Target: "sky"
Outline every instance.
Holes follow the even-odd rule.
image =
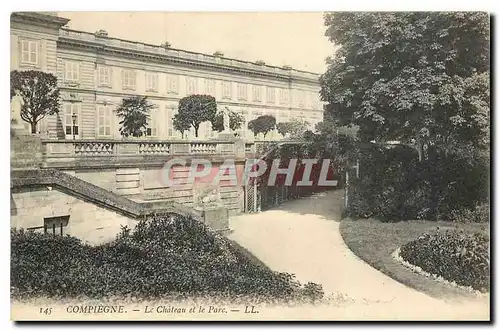
[[[333,55],[333,46],[324,35],[325,29],[321,12],[256,12],[252,13],[238,12],[111,12],[59,12],[58,15],[70,19],[69,28],[93,33],[100,29],[106,30],[109,37],[118,38],[159,45],[167,39],[172,47],[196,52],[212,54],[216,51],[222,51],[226,57],[249,61],[263,60],[266,64],[278,66],[289,65],[296,69],[320,73],[326,70],[325,57]]]

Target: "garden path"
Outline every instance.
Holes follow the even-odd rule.
[[[311,281],[322,285],[326,295],[333,293],[346,295],[356,310],[356,316],[369,318],[375,314],[377,318],[402,319],[424,318],[439,319],[449,319],[488,318],[488,307],[484,301],[452,304],[427,296],[396,281],[368,265],[351,252],[342,239],[339,228],[343,203],[343,190],[335,190],[288,202],[271,210],[256,214],[248,214],[231,217],[230,226],[234,232],[228,237],[247,249],[268,266],[276,271],[293,273],[301,283]]]

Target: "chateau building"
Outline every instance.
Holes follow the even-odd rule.
[[[274,115],[278,123],[288,121],[292,118],[303,118],[313,127],[323,118],[323,106],[319,96],[319,75],[314,73],[227,58],[222,55],[210,55],[109,37],[105,31],[100,30],[95,33],[71,30],[63,27],[70,21],[51,12],[12,13],[11,20],[11,70],[40,70],[52,73],[57,76],[61,92],[61,108],[58,114],[48,116],[39,123],[39,132],[53,139],[119,139],[119,121],[114,111],[124,98],[136,95],[145,95],[155,105],[147,133],[150,139],[171,139],[180,138],[180,133],[173,128],[172,119],[177,110],[179,100],[187,95],[198,94],[208,94],[216,97],[218,108],[226,107],[243,115],[245,119],[244,129],[249,121],[261,115]],[[206,121],[200,129],[199,138],[204,139],[217,136]],[[190,138],[194,138],[194,132],[190,132]]]

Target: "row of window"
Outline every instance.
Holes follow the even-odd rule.
[[[244,101],[263,102],[263,86],[241,83],[237,83],[237,100]],[[37,64],[39,48],[37,41],[23,40],[21,43],[21,62],[28,64]],[[279,90],[279,103],[285,105],[290,103],[290,94],[288,89],[271,87],[266,87],[265,93],[266,97],[266,103],[273,104],[277,103],[276,96],[276,91]],[[64,80],[69,83],[73,82],[78,83],[80,76],[80,63],[75,61],[66,61],[64,64]],[[136,90],[136,78],[137,74],[136,70],[121,69],[121,78],[122,88],[126,90]],[[97,75],[97,81],[99,86],[112,87],[112,72],[111,67],[105,66],[98,66]],[[303,106],[307,105],[313,107],[319,107],[315,101],[316,95],[312,92],[302,91],[298,91],[298,105]],[[159,77],[158,73],[146,72],[145,79],[146,91],[159,92]],[[179,75],[167,75],[167,93],[176,95],[179,94]],[[189,95],[203,92],[198,90],[198,82],[196,77],[186,77],[186,94]],[[229,100],[233,99],[232,90],[232,82],[228,81],[221,81],[221,99],[225,99]],[[204,89],[203,93],[216,96],[216,81],[212,79],[204,79]],[[248,94],[248,86],[251,86],[252,96],[250,100]]]
[[[179,136],[180,134],[173,129],[172,119],[177,112],[174,106],[165,108],[166,112],[161,112],[159,107],[152,110],[150,114],[150,122],[147,130],[146,135],[152,137],[158,137],[160,133],[160,123],[166,123],[166,135],[169,137]],[[113,121],[115,117],[112,106],[98,105],[96,110],[97,112],[96,121],[96,137],[112,137],[114,134],[114,126]],[[64,110],[63,115],[65,135],[69,138],[79,135],[81,109],[81,105],[77,103],[66,103],[63,108]],[[268,114],[277,115],[279,121],[286,121],[290,118],[297,116],[305,120],[310,120],[310,118],[305,118],[306,114],[303,111],[295,115],[288,112],[271,112],[260,110],[252,110],[252,117],[247,110],[238,111],[245,117],[245,122],[241,128],[246,128],[246,123],[252,119],[262,115]],[[204,123],[205,126],[203,130],[207,136],[213,136],[210,123]],[[74,119],[72,114],[78,114]]]
[[[289,90],[284,88],[266,87],[266,102],[272,104],[276,103],[276,90],[279,90],[279,100],[280,104],[288,104],[290,100]],[[135,89],[136,85],[136,71],[122,69],[122,86],[126,89]],[[98,81],[100,86],[111,86],[111,67],[100,66],[98,72]],[[146,87],[146,91],[158,92],[158,74],[154,73],[146,72],[145,77]],[[179,94],[179,75],[167,75],[167,93],[172,94]],[[197,78],[193,77],[186,77],[186,93],[189,95],[199,93],[198,89]],[[232,82],[226,81],[221,81],[221,99],[232,99]],[[248,88],[249,84],[241,83],[237,83],[237,99],[243,101],[248,101]],[[210,95],[215,96],[216,92],[216,81],[212,79],[204,79],[204,93]],[[252,89],[252,96],[251,100],[255,102],[262,102],[262,92],[263,86],[251,85]],[[66,67],[66,71],[65,80],[74,80],[76,76],[72,65]],[[306,96],[306,91],[300,91],[299,103],[304,104],[304,100]]]

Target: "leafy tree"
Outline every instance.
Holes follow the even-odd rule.
[[[485,147],[489,140],[489,47],[490,42],[489,19],[487,13],[473,12],[447,12],[349,13],[325,13],[326,34],[332,42],[340,46],[334,57],[329,60],[329,67],[321,79],[321,95],[328,103],[327,108],[342,125],[351,124],[359,125],[361,139],[365,141],[397,141],[415,147],[423,159],[428,148],[437,148],[448,152],[459,147],[467,149],[472,145]]]
[[[198,137],[198,132],[200,124],[206,121],[213,122],[216,115],[217,107],[216,101],[214,97],[209,95],[191,95],[180,99],[179,104],[178,113],[174,119],[174,128],[179,131],[183,132],[188,125],[193,127],[195,131],[195,136]]]
[[[236,112],[230,110],[226,109],[229,113],[229,123],[230,129],[234,131],[240,129],[245,120],[244,116]],[[224,129],[223,116],[223,112],[221,111],[222,112],[218,112],[214,119],[212,123],[212,130],[219,132],[223,131]]]
[[[276,119],[274,116],[270,115],[262,115],[253,120],[248,123],[248,129],[252,131],[255,137],[258,133],[263,133],[264,137],[265,137],[267,133],[273,130],[276,126]]]
[[[297,139],[301,138],[307,129],[309,125],[310,124],[306,121],[298,118],[293,118],[288,122],[277,123],[277,130],[281,135],[286,136],[287,134],[291,137],[289,138]]]
[[[45,117],[59,112],[60,102],[59,103],[60,92],[57,86],[57,77],[52,74],[33,70],[27,71],[11,71],[10,79],[11,79],[10,95],[11,99],[17,94],[23,99],[20,116],[22,120],[30,124],[32,133],[36,133],[36,129],[37,123]]]
[[[121,118],[119,131],[122,136],[126,137],[131,136],[136,137],[140,137],[146,134],[150,117],[149,113],[154,106],[145,96],[134,96],[122,100],[122,102],[116,110],[117,116]]]
[[[333,43],[339,46],[334,56],[328,59],[328,69],[320,79],[322,100],[328,102],[324,112],[337,127],[357,126],[356,145],[379,156],[365,155],[366,160],[371,159],[371,170],[364,175],[368,181],[379,169],[382,173],[388,170],[372,160],[385,160],[387,148],[365,147],[375,142],[379,146],[395,141],[415,149],[419,164],[404,161],[406,168],[401,168],[399,161],[390,164],[402,174],[395,177],[392,189],[396,202],[408,189],[396,182],[403,178],[417,178],[423,186],[414,191],[428,198],[422,200],[417,194],[413,199],[417,201],[430,201],[426,207],[435,218],[439,213],[441,202],[445,201],[448,207],[472,203],[485,196],[480,191],[480,185],[487,193],[487,173],[485,165],[489,162],[489,137],[490,97],[489,92],[490,28],[488,14],[478,12],[418,12],[350,13],[325,13],[326,34]],[[395,154],[407,158],[409,153],[391,153],[393,159]],[[477,183],[468,182],[463,178],[474,177]],[[372,196],[369,205],[376,206]],[[377,183],[378,193],[382,187]],[[409,171],[413,171],[413,176],[408,176]],[[401,202],[404,207],[409,202]]]
[[[191,127],[191,123],[182,120],[184,119],[176,113],[173,119],[173,126],[177,131],[181,132],[182,138],[184,138],[184,132],[189,131]]]

